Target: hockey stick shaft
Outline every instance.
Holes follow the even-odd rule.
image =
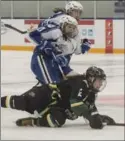
[[[125,126],[125,123],[117,123],[109,125],[110,126]]]
[[[25,34],[29,32],[26,31],[22,31],[19,29],[13,26],[8,24],[4,24],[5,26],[6,27],[16,31],[21,34]]]
[[[57,64],[62,75],[64,80],[66,80],[67,79],[60,65],[58,64]],[[54,53],[52,53],[54,60],[56,60],[56,57]]]

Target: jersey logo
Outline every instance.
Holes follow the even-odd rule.
[[[78,93],[78,97],[82,97],[82,89],[80,89]]]

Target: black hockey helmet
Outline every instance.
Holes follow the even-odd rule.
[[[91,66],[93,67],[89,67],[86,71],[86,77],[89,87],[90,87],[95,90],[97,91],[101,91],[105,88],[106,84],[106,75],[104,71],[102,69],[95,66]]]

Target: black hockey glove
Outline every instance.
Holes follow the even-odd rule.
[[[65,110],[66,118],[70,120],[74,120],[78,118],[78,117],[72,110],[68,109]]]
[[[101,118],[103,123],[106,123],[108,125],[114,125],[116,123],[113,118],[110,117],[106,115],[100,115]]]
[[[99,114],[96,114],[92,115],[88,118],[89,122],[91,128],[98,129],[102,129],[104,126],[100,115]]]

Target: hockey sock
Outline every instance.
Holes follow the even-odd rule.
[[[11,101],[10,103],[11,99],[11,96],[3,96],[5,97],[1,97],[1,107],[7,108],[11,108]]]

